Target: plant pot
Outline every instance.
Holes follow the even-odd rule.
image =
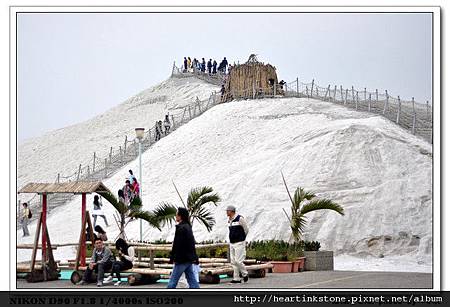
[[[291,261],[272,261],[270,262],[273,266],[272,271],[274,273],[288,273],[292,272],[293,262]]]
[[[296,262],[298,262],[298,272],[303,272],[305,269],[305,265],[306,257],[300,257],[298,258],[297,258]]]
[[[300,261],[296,260],[292,262],[292,271],[293,273],[297,273],[299,270],[299,265]]]

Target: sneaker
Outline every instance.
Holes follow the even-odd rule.
[[[237,283],[241,283],[241,280],[232,280],[229,282],[233,284]]]
[[[103,283],[111,283],[113,281],[113,277],[111,276],[108,277],[103,280]]]
[[[98,283],[97,281],[97,287],[102,287],[103,286],[103,282],[99,281]]]
[[[79,286],[87,285],[88,283],[86,281],[82,280],[76,284]]]
[[[114,286],[119,286],[121,283],[120,279],[119,282],[118,280],[115,284],[114,282]]]
[[[243,277],[243,281],[246,282],[248,282],[249,278],[247,274],[246,276]]]

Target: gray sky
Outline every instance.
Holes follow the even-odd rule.
[[[325,87],[329,84],[348,87],[386,90],[407,100],[414,96],[417,101],[431,100],[432,60],[432,14],[298,14],[294,13],[254,14],[160,14],[156,13],[56,14],[19,14],[17,31],[18,89],[18,141],[41,135],[46,132],[80,122],[102,113],[140,91],[168,78],[174,60],[180,65],[184,56],[222,59],[225,55],[229,61],[244,62],[251,53],[257,53],[260,60],[275,65],[280,79],[291,81],[298,76],[301,82],[310,82],[313,77],[318,84]]]

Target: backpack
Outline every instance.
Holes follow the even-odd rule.
[[[28,217],[30,220],[32,218],[32,214],[31,210],[29,210]]]

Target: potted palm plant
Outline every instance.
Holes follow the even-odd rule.
[[[291,233],[296,244],[301,244],[307,221],[306,214],[319,210],[331,210],[336,212],[341,215],[344,215],[344,209],[338,204],[329,199],[319,199],[313,192],[307,191],[300,187],[297,187],[294,193],[294,197],[292,197],[287,185],[283,173],[282,175],[283,181],[291,203],[291,216],[289,217],[284,209],[283,209],[290,222]],[[328,265],[320,266],[314,266],[315,270],[330,269],[329,260]],[[316,264],[322,261],[316,261],[319,256],[317,250],[314,255],[310,255]],[[307,263],[309,258],[307,253],[305,253],[306,260],[299,258],[300,262]],[[324,257],[329,258],[330,252],[332,256],[332,251],[326,251],[328,252],[322,253]],[[309,264],[305,264],[307,270]],[[331,271],[332,269],[332,261],[331,263]]]

